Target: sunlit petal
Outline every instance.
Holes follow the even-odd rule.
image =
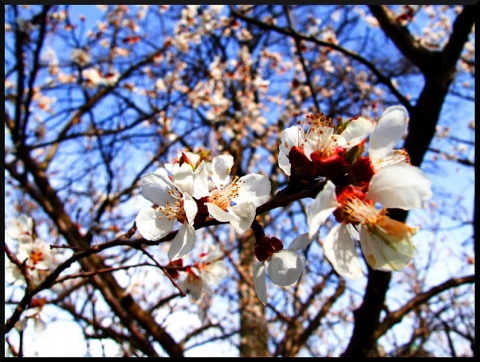
[[[368,199],[381,203],[384,208],[398,208],[408,210],[422,207],[423,202],[429,199],[432,195],[431,186],[431,182],[420,168],[406,164],[395,164],[381,169],[373,176],[369,186],[369,190],[367,194]]]
[[[185,193],[183,196],[184,205],[184,209],[187,217],[188,223],[192,225],[193,223],[198,210],[198,207],[196,201],[190,195],[190,194]]]
[[[251,225],[255,217],[256,213],[256,207],[252,203],[248,202],[246,203],[238,204],[228,208],[230,214],[234,216],[234,219],[230,221],[231,224],[234,228],[237,233],[242,233],[246,231]]]
[[[278,286],[287,286],[293,284],[298,280],[304,269],[305,263],[305,258],[303,254],[289,250],[281,250],[280,252],[273,254],[269,263],[268,264],[268,274],[271,281]]]
[[[236,220],[236,216],[232,215],[215,204],[211,203],[206,203],[207,208],[211,216],[217,220],[221,222],[228,222]]]
[[[175,199],[169,194],[169,191],[175,188],[173,184],[170,180],[166,175],[159,172],[154,172],[146,175],[141,179],[139,184],[141,188],[141,195],[148,200],[158,205],[164,205],[168,202],[175,203]]]
[[[370,134],[374,128],[374,124],[369,120],[360,116],[359,118],[355,119],[348,124],[346,128],[340,135],[346,140],[345,148],[350,148],[357,145],[363,141]]]
[[[367,262],[373,269],[385,271],[402,270],[412,259],[415,252],[415,248],[411,241],[412,236],[416,233],[417,228],[412,228],[405,224],[389,218],[385,218],[383,222],[379,225],[371,226],[362,226],[360,231],[361,247],[364,255]]]
[[[195,229],[191,225],[187,224],[183,224],[181,228],[179,229],[177,234],[173,240],[170,247],[168,254],[169,259],[172,261],[176,260],[182,257],[188,253],[192,250],[195,244]]]
[[[308,233],[304,233],[306,234],[301,234],[297,235],[293,241],[291,243],[288,248],[288,250],[295,251],[300,250],[308,246],[312,241],[311,237],[310,239]]]
[[[219,155],[221,156],[214,157],[212,161],[212,180],[217,188],[222,188],[229,182],[230,178],[231,168],[233,167],[234,161],[233,156],[229,155]]]
[[[208,170],[205,161],[202,161],[199,166],[195,169],[194,184],[194,191],[192,196],[197,199],[210,195],[209,191]]]
[[[319,228],[327,219],[334,210],[338,207],[338,203],[336,197],[335,190],[335,186],[332,182],[328,180],[325,185],[322,191],[318,194],[314,200],[309,206],[307,210],[307,222],[309,229],[309,238],[313,238],[313,236],[317,233]]]
[[[267,302],[267,292],[266,285],[265,270],[265,266],[263,262],[256,262],[254,266],[253,275],[253,279],[255,286],[255,290],[258,297],[262,302],[265,306]]]
[[[271,184],[270,180],[266,176],[258,174],[249,174],[242,177],[237,181],[240,186],[237,197],[232,198],[232,201],[239,203],[249,202],[253,203],[255,207],[259,206],[263,204],[270,198]]]
[[[280,151],[279,153],[278,160],[279,167],[284,171],[286,175],[290,176],[291,174],[291,167],[290,162],[287,156],[287,153],[285,152]],[[280,146],[280,150],[281,148],[283,146]]]
[[[404,135],[406,131],[408,123],[408,113],[405,107],[401,106],[393,106],[387,108],[378,122],[370,137],[370,147],[369,156],[374,160],[380,159],[390,154]]]
[[[351,238],[345,224],[337,224],[329,232],[323,243],[323,248],[325,256],[330,262],[335,270],[342,276],[345,278],[354,279],[360,279],[363,275],[354,242]]]
[[[177,189],[183,193],[188,193],[189,195],[193,195],[194,182],[193,181],[194,176],[194,172],[191,166],[186,163],[184,163],[172,173],[173,182]]]
[[[162,214],[158,212],[152,208],[142,208],[139,212],[136,217],[136,225],[137,229],[142,236],[143,237],[148,240],[155,241],[160,239],[168,234],[172,229],[176,219],[168,219]]]

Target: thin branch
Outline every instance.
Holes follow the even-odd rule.
[[[375,338],[378,339],[390,329],[394,325],[398,323],[410,312],[426,302],[433,297],[449,289],[463,285],[475,282],[475,275],[472,275],[464,277],[450,279],[416,296],[409,301],[401,308],[394,312],[389,313],[380,324],[375,334]]]

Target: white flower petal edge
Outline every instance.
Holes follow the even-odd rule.
[[[185,193],[186,194],[183,194],[184,205],[183,205],[187,218],[189,225],[193,225],[198,209],[198,207],[196,201],[189,194]]]
[[[431,185],[430,181],[420,168],[406,164],[395,164],[381,169],[371,178],[367,195],[367,199],[381,203],[384,208],[398,208],[408,210],[422,207],[422,204],[432,196]]]
[[[271,184],[270,180],[266,176],[259,174],[249,174],[241,177],[237,182],[240,186],[237,197],[232,198],[232,201],[238,204],[246,202],[251,202],[256,207],[257,207],[263,204],[269,199],[270,195],[271,188]]]
[[[228,212],[222,209],[216,205],[212,203],[206,203],[209,212],[212,217],[221,222],[229,222],[234,228],[236,232],[240,234],[246,231],[251,225],[255,217],[256,211],[256,207],[250,202],[238,204],[228,208]]]
[[[203,160],[200,165],[196,168],[194,178],[194,192],[192,196],[197,199],[210,195],[209,188],[208,172],[207,165]]]
[[[175,189],[175,187],[172,182],[168,177],[164,169],[160,169],[152,173],[147,174],[140,180],[141,194],[143,197],[157,205],[164,205],[168,202],[173,203],[176,201],[169,193],[170,190]]]
[[[357,145],[367,138],[374,128],[374,124],[369,120],[360,116],[359,118],[353,120],[348,124],[346,128],[340,135],[347,141],[346,145],[345,145],[347,149]]]
[[[139,232],[144,238],[148,240],[155,241],[160,239],[168,234],[173,228],[174,222],[175,224],[175,219],[169,219],[162,214],[156,211],[150,207],[145,207],[140,210],[136,217],[136,226]]]
[[[322,191],[318,193],[318,194],[314,200],[309,206],[307,210],[307,222],[309,229],[309,237],[312,238],[315,236],[318,231],[319,227],[323,224],[333,211],[339,206],[336,198],[335,189],[335,185],[329,179],[325,185]]]
[[[287,176],[290,176],[291,174],[291,167],[289,159],[285,153],[284,152],[280,152],[278,158],[278,162],[279,166],[284,172]]]
[[[171,261],[179,259],[190,252],[193,248],[195,244],[195,230],[192,225],[187,224],[183,224],[176,235],[171,244],[168,252],[168,256]]]
[[[368,264],[374,269],[384,271],[402,270],[412,259],[415,252],[415,248],[410,239],[415,233],[417,229],[406,225],[393,219],[385,218],[384,223],[379,227],[372,229],[362,225],[360,232],[362,251]]]
[[[180,167],[176,168],[172,173],[173,183],[178,190],[184,194],[186,193],[193,196],[194,190],[194,172],[191,166],[187,163],[183,163]]]
[[[304,133],[303,129],[299,126],[291,126],[283,131],[281,135],[281,143],[279,147],[279,166],[289,177],[291,173],[291,169],[290,162],[288,158],[290,151],[293,146],[299,146],[301,141],[304,137]]]
[[[387,108],[382,115],[370,136],[370,145],[369,156],[374,160],[381,159],[390,154],[405,133],[408,125],[408,112],[404,106],[393,106]]]
[[[238,234],[239,233],[243,233],[250,228],[255,218],[256,214],[256,208],[254,204],[250,202],[243,202],[245,203],[235,205],[229,208],[228,207],[229,212],[235,216],[235,219],[230,222]]]
[[[254,266],[253,274],[253,278],[255,286],[255,290],[258,297],[265,306],[267,302],[266,279],[265,264],[262,262],[256,262]]]
[[[287,286],[296,282],[302,273],[305,265],[305,257],[301,253],[289,250],[283,250],[273,254],[269,263],[268,264],[268,274],[271,281],[278,286]]]
[[[215,204],[213,203],[205,203],[209,212],[212,217],[221,222],[230,222],[235,220],[235,217],[236,216],[232,215]]]
[[[354,242],[351,237],[346,225],[341,223],[334,226],[330,231],[326,237],[323,244],[323,248],[325,256],[330,262],[337,273],[341,275],[342,277],[352,279],[360,279],[363,275],[360,262],[357,253]]]
[[[213,158],[212,163],[212,180],[217,188],[221,189],[229,182],[230,178],[230,173],[234,163],[234,159],[232,155],[221,155]]]
[[[311,237],[310,239],[308,233],[304,233],[306,234],[301,234],[297,235],[293,241],[291,243],[288,248],[288,250],[295,251],[300,250],[308,246],[312,241]]]
[[[33,223],[33,219],[25,214],[20,214],[17,218],[7,221],[5,225],[5,230],[8,235],[12,238],[20,242],[25,243],[29,243],[33,242],[33,237],[32,233],[34,224]]]

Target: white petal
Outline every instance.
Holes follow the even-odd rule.
[[[270,195],[271,188],[271,184],[270,180],[266,176],[259,174],[249,174],[240,178],[238,181],[240,188],[238,192],[238,196],[231,200],[237,203],[252,202],[256,208],[257,207],[265,203],[269,199]]]
[[[184,152],[184,153],[192,165],[196,165],[199,159],[200,159],[200,155],[199,155],[195,153],[190,152],[186,151],[188,152]]]
[[[208,268],[202,271],[202,277],[205,284],[211,288],[219,284],[224,277],[228,275],[227,269],[223,260],[220,260],[215,262],[208,266]]]
[[[268,274],[271,281],[278,286],[287,286],[293,284],[298,280],[304,269],[305,263],[305,258],[303,254],[289,250],[282,250],[279,252],[273,254],[269,263],[268,264]]]
[[[221,222],[230,222],[236,219],[234,215],[232,215],[215,204],[211,203],[205,203],[205,205],[206,205],[210,215],[215,219]]]
[[[229,155],[219,155],[221,156],[214,157],[212,161],[212,179],[217,188],[222,188],[229,182],[230,178],[231,169],[234,163],[233,156]]]
[[[374,160],[381,159],[391,153],[391,152],[404,135],[406,131],[408,123],[408,113],[405,107],[401,106],[393,106],[387,108],[378,122],[370,137],[370,146],[369,156]]]
[[[325,185],[322,191],[318,193],[315,199],[309,206],[307,210],[307,222],[309,229],[309,238],[313,238],[318,231],[319,227],[323,224],[334,210],[338,207],[338,203],[336,198],[335,189],[335,185],[329,179]]]
[[[175,188],[173,184],[167,176],[156,172],[145,175],[141,180],[139,184],[141,188],[141,195],[148,200],[158,205],[165,205],[167,202],[174,203],[177,201],[169,194],[169,191]]]
[[[188,193],[189,195],[193,195],[194,182],[193,181],[194,176],[194,172],[191,166],[187,163],[183,163],[180,167],[174,170],[172,174],[173,183],[177,188],[179,190],[183,193]]]
[[[346,225],[348,231],[352,239],[360,241],[360,236],[358,230],[357,231],[356,227],[349,223],[349,224]]]
[[[40,313],[41,309],[37,307],[33,307],[25,310],[23,314],[25,317],[30,318],[36,316]]]
[[[7,221],[5,226],[6,232],[10,237],[19,241],[23,243],[29,243],[33,242],[32,232],[33,230],[33,219],[25,214],[22,214],[15,218]]]
[[[291,243],[288,248],[288,250],[295,251],[300,250],[308,246],[313,240],[309,237],[308,233],[304,233],[306,234],[301,234],[297,235],[293,241]]]
[[[185,193],[184,195],[183,193],[183,199],[184,203],[183,205],[187,218],[189,224],[193,225],[194,220],[198,210],[198,207],[196,201],[189,194]]]
[[[177,260],[185,255],[190,252],[193,248],[195,244],[195,229],[191,225],[187,224],[183,224],[181,228],[179,229],[177,234],[171,243],[170,248],[168,252],[168,256],[171,261]]]
[[[160,239],[168,234],[173,228],[174,222],[175,224],[175,219],[169,220],[162,214],[156,211],[152,208],[142,208],[137,215],[136,220],[136,226],[138,231],[144,238],[148,240],[155,241]]]
[[[280,137],[282,143],[280,144],[279,149],[279,166],[289,177],[291,173],[291,169],[290,162],[288,158],[290,151],[293,146],[299,146],[301,141],[304,137],[304,133],[303,129],[299,126],[291,126],[283,131]]]
[[[354,242],[351,238],[345,224],[341,223],[334,226],[330,231],[325,239],[323,246],[325,256],[330,262],[336,271],[345,278],[354,279],[360,279],[363,275]]]
[[[197,278],[188,279],[188,273],[181,271],[179,271],[179,275],[181,278],[179,281],[179,285],[181,289],[190,294],[193,299],[198,300],[201,296],[204,285],[204,282],[202,278],[199,279]],[[196,271],[196,269],[192,267],[192,271]]]
[[[234,228],[236,232],[241,234],[247,230],[251,225],[255,217],[256,212],[256,208],[252,203],[248,203],[238,204],[228,208],[228,213],[216,205],[212,203],[206,203],[209,212],[212,217],[221,222],[229,222]]]
[[[230,221],[231,224],[234,228],[236,232],[241,234],[251,227],[251,223],[252,224],[256,215],[256,207],[252,203],[248,202],[246,203],[238,204],[228,208],[230,214],[234,216],[234,219]]]
[[[253,278],[255,286],[255,290],[258,297],[262,302],[265,306],[267,302],[266,280],[265,277],[265,266],[263,262],[256,262],[254,266],[253,274]]]
[[[291,174],[291,167],[290,162],[288,158],[286,153],[283,151],[282,150],[282,145],[280,145],[280,150],[278,158],[278,163],[280,168],[284,171],[287,176],[290,176]]]
[[[373,123],[369,120],[363,117],[359,117],[348,124],[346,128],[341,135],[347,142],[345,146],[346,148],[350,148],[357,145],[363,141],[370,134],[374,128]]]
[[[304,137],[304,133],[303,129],[299,126],[291,126],[283,131],[281,134],[280,138],[282,143],[286,150],[290,150],[293,146],[300,146],[301,141]],[[289,152],[286,152],[287,156]]]
[[[195,172],[194,181],[194,192],[192,196],[197,199],[210,195],[209,191],[208,170],[205,161],[202,161],[200,165],[196,168]]]
[[[410,239],[417,229],[411,228],[404,224],[388,218],[390,224],[394,225],[395,232],[381,233],[377,230],[372,230],[366,226],[362,226],[360,231],[361,247],[364,255],[367,262],[373,269],[385,271],[402,270],[412,259],[416,250]]]
[[[34,330],[36,333],[40,333],[44,331],[46,328],[46,324],[42,319],[38,318],[37,317],[34,321]]]
[[[367,195],[367,199],[381,203],[386,208],[398,208],[408,210],[422,207],[423,202],[427,200],[432,196],[431,185],[430,181],[420,168],[406,164],[395,164],[381,169],[371,178]]]

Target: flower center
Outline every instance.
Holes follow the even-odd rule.
[[[31,261],[34,266],[38,263],[44,260],[44,254],[42,251],[38,250],[33,250],[30,255],[30,259]]]
[[[371,204],[366,201],[353,197],[341,206],[341,212],[345,222],[355,224],[372,225],[376,224],[385,217],[385,211],[377,209]]]
[[[349,223],[353,224],[374,225],[380,222],[385,217],[386,211],[384,210],[380,210],[374,207],[374,202],[372,201],[365,200],[365,194],[358,189],[348,185],[337,197],[337,201],[342,205],[333,212],[338,222]]]
[[[320,158],[326,158],[331,156],[334,154],[337,147],[344,144],[340,144],[343,139],[339,134],[336,134],[336,129],[332,119],[328,118],[322,114],[316,115],[307,115],[306,120],[309,127],[308,131],[305,134],[305,139],[315,151],[319,159]]]
[[[169,220],[177,219],[181,224],[187,222],[187,218],[181,193],[176,190],[169,190],[169,194],[175,199],[175,202],[166,201],[165,206],[154,205],[158,212],[159,211]],[[158,217],[162,218],[163,216]]]
[[[223,189],[215,189],[211,191],[210,201],[221,208],[226,211],[229,206],[231,206],[231,200],[239,195],[240,182],[234,179],[230,184],[226,185]]]

